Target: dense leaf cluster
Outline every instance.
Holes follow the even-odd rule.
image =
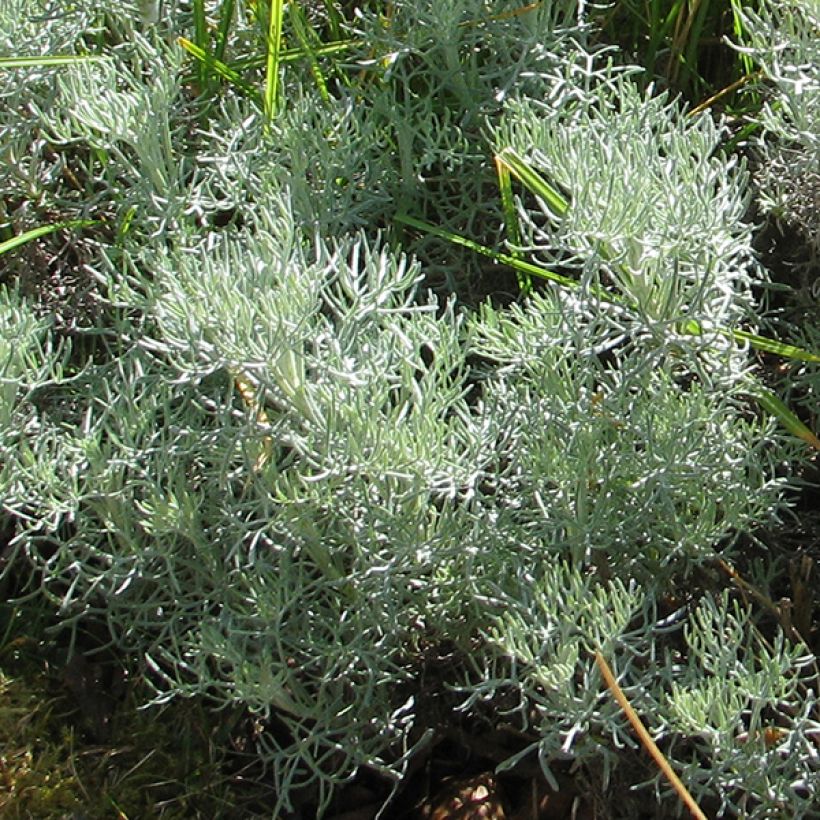
[[[532,9],[475,0],[365,4],[341,23],[312,8],[316,28],[339,26],[351,43],[319,83],[311,60],[283,63],[280,110],[271,120],[242,86],[212,77],[206,94],[175,39],[195,26],[187,3],[76,2],[52,15],[47,1],[7,0],[0,10],[0,56],[95,53],[103,60],[0,70],[0,209],[17,232],[45,220],[98,219],[47,262],[32,252],[5,255],[0,307],[0,497],[3,515],[14,526],[15,567],[27,566],[70,629],[89,619],[105,622],[113,643],[141,659],[160,700],[189,694],[247,708],[262,718],[258,754],[273,769],[283,810],[299,788],[311,783],[325,808],[337,787],[365,766],[397,781],[433,731],[419,703],[424,657],[430,646],[451,645],[461,660],[446,685],[463,711],[505,702],[505,719],[528,736],[549,779],[560,760],[609,771],[632,733],[594,666],[593,652],[603,652],[696,797],[742,817],[809,816],[818,766],[817,678],[808,646],[720,588],[711,568],[788,511],[790,479],[811,457],[752,401],[762,382],[757,359],[730,331],[758,332],[766,272],[756,259],[747,209],[755,193],[744,163],[723,152],[725,125],[637,82],[635,71],[599,42],[582,3],[545,1]],[[817,171],[817,42],[774,4],[746,17],[749,51],[774,80],[758,148],[777,167],[792,151]],[[492,159],[510,148],[567,197],[563,216],[523,189],[515,202],[515,255],[575,278],[576,288],[541,287],[511,305],[470,252],[415,233],[392,218],[403,213],[501,248],[503,211]],[[250,5],[237,1],[224,54],[239,61],[263,47]],[[769,208],[789,199],[789,186],[773,172],[761,196]],[[817,364],[799,374],[800,396],[818,396]],[[817,321],[795,339],[818,348]],[[218,21],[222,3],[193,4]],[[255,63],[247,82],[264,81]]]

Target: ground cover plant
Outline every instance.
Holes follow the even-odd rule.
[[[187,765],[161,776],[146,751],[105,781],[93,806],[83,778],[99,783],[100,769],[61,768],[47,787],[42,761],[73,754],[65,736],[2,761],[13,813],[116,810],[125,816],[335,816],[456,816],[459,803],[502,816],[556,816],[561,799],[596,817],[674,816],[687,809],[645,750],[602,670],[607,666],[704,816],[817,817],[820,726],[816,584],[819,324],[817,263],[818,4],[811,1],[703,4],[443,1],[381,3],[175,0],[129,3],[7,0],[0,9],[0,498],[3,526],[4,666],[24,670],[19,649],[39,642],[71,693],[89,688],[144,710],[148,727],[133,748],[156,743],[156,764],[175,758],[160,721],[179,714]],[[104,717],[78,704],[86,735],[105,743]],[[4,676],[12,726],[26,697]],[[436,797],[446,774],[456,775],[456,796]],[[445,760],[473,758],[453,772]]]

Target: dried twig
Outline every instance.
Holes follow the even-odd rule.
[[[706,820],[706,816],[700,809],[663,754],[657,746],[637,714],[630,704],[607,663],[600,652],[595,652],[596,663],[608,687],[638,735],[639,739],[690,811],[693,817],[699,820]]]

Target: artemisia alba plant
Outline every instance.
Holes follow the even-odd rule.
[[[640,91],[615,50],[589,46],[586,9],[568,0],[527,5],[464,0],[348,5],[245,2],[75,3],[53,16],[39,0],[0,7],[0,59],[93,52],[106,59],[77,65],[21,65],[24,81],[0,87],[3,206],[15,230],[2,261],[20,286],[0,290],[0,501],[12,539],[14,571],[30,571],[69,631],[93,620],[141,669],[160,700],[194,696],[255,715],[257,754],[275,779],[277,816],[310,790],[317,817],[358,771],[375,772],[397,791],[413,757],[436,737],[423,702],[430,649],[448,645],[455,661],[439,682],[465,713],[515,726],[522,746],[500,769],[534,753],[549,780],[566,760],[591,776],[621,766],[634,735],[594,662],[599,652],[693,798],[742,817],[810,816],[817,769],[817,684],[807,647],[720,588],[709,567],[735,559],[790,507],[789,475],[805,465],[806,451],[748,399],[758,381],[757,284],[766,278],[754,255],[744,163],[722,152],[722,128],[706,116],[688,118],[673,96]],[[98,315],[63,341],[28,283],[38,272],[23,255],[25,231],[50,223],[30,218],[56,202],[64,220],[98,219],[78,245],[73,264],[93,282]],[[529,292],[516,301],[498,284],[494,259],[516,268]],[[747,582],[771,592],[789,582],[774,560]],[[658,812],[675,812],[678,800],[657,773]],[[22,31],[32,38],[32,55],[9,53]],[[668,601],[684,587],[689,597],[672,610]]]

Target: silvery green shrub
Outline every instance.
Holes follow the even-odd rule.
[[[820,25],[820,9],[814,0],[792,0],[777,3],[766,1],[742,9],[743,29],[739,49],[750,56],[761,68],[768,87],[762,91],[767,97],[760,116],[763,133],[758,147],[762,156],[760,198],[763,207],[785,221],[795,225],[813,249],[816,261],[818,250],[818,213],[820,209],[820,47],[817,36]]]
[[[754,141],[758,167],[756,176],[758,199],[764,211],[792,228],[808,252],[796,262],[788,261],[782,273],[799,292],[800,313],[783,332],[792,336],[795,342],[816,351],[820,342],[815,317],[820,307],[820,277],[817,272],[820,259],[820,134],[820,7],[811,0],[791,0],[785,4],[765,1],[742,9],[743,31],[737,48],[760,66],[763,74],[762,86],[754,89],[766,99],[758,119],[762,128],[759,138]],[[820,370],[815,363],[790,368],[787,388],[794,388],[795,400],[805,407],[808,417],[816,421],[820,391]]]
[[[66,184],[65,173],[77,161],[57,145],[49,127],[57,121],[59,82],[80,69],[76,66],[51,66],[45,64],[22,68],[0,68],[0,159],[0,182],[3,194],[3,205],[19,229],[36,225],[44,212],[64,216],[86,215],[98,204],[93,201],[94,191],[76,188],[83,174],[74,174],[73,183]],[[64,4],[43,0],[7,0],[0,9],[0,58],[20,57],[85,56],[96,53],[99,40],[106,34],[114,51],[135,32],[136,12],[131,3],[93,2],[86,0]],[[37,110],[46,112],[42,118],[37,116]]]
[[[562,0],[535,5],[522,15],[517,2],[485,3],[480,0],[447,0],[443,2],[402,2],[392,3],[389,26],[377,12],[364,9],[357,29],[360,37],[370,45],[370,52],[361,62],[368,79],[361,90],[368,118],[379,124],[396,163],[396,187],[391,191],[394,213],[406,211],[455,232],[493,242],[500,223],[487,121],[498,113],[508,97],[518,91],[543,92],[549,85],[548,75],[566,52],[587,46],[588,27],[582,5]],[[462,293],[468,299],[487,287],[474,281],[481,273],[474,257],[454,247],[441,248],[439,240],[408,236],[403,240],[426,260],[428,277]]]
[[[360,89],[321,103],[306,72],[285,70],[286,111],[266,129],[254,103],[229,89],[203,113],[180,89],[185,65],[167,36],[188,14],[175,5],[156,32],[117,38],[108,62],[74,67],[35,89],[25,113],[3,101],[1,121],[41,130],[69,156],[85,156],[114,229],[89,241],[85,266],[98,285],[106,321],[79,333],[71,359],[27,301],[9,289],[1,300],[3,514],[16,522],[15,546],[70,629],[92,618],[106,623],[113,644],[141,659],[159,700],[194,695],[259,718],[258,754],[274,774],[281,811],[305,785],[317,788],[321,811],[358,770],[375,770],[395,784],[435,731],[425,720],[423,681],[428,650],[450,645],[458,662],[443,686],[464,712],[504,702],[505,720],[527,734],[548,778],[561,760],[612,774],[633,735],[594,667],[595,650],[608,656],[629,695],[699,798],[718,797],[725,812],[751,817],[810,812],[817,702],[805,653],[779,636],[766,644],[750,611],[703,589],[669,615],[661,600],[786,510],[784,463],[799,461],[794,447],[748,404],[752,357],[713,331],[754,317],[745,172],[718,154],[720,130],[704,119],[686,121],[674,100],[635,92],[627,75],[586,54],[576,4],[548,4],[511,20],[465,1],[396,5],[393,26],[364,11],[357,25],[373,54],[356,54],[356,70],[372,71]],[[411,207],[471,234],[499,216],[490,170],[491,143],[516,149],[568,194],[572,208],[560,223],[521,198],[520,215],[533,257],[579,270],[581,289],[535,294],[521,304],[466,310],[426,288],[441,271],[405,256],[384,216]],[[775,749],[759,742],[770,718],[785,731]],[[604,303],[593,288],[614,281],[627,299]],[[702,338],[679,332],[685,318],[703,324]],[[672,810],[674,799],[653,771],[651,784]],[[254,38],[251,26],[237,26],[243,46]],[[458,280],[459,262],[447,259],[450,277]]]
[[[631,80],[604,67],[587,79],[587,89],[565,77],[555,77],[569,87],[568,92],[541,99],[524,98],[510,102],[494,136],[498,151],[511,148],[530,162],[531,166],[567,196],[570,205],[564,217],[553,216],[537,203],[522,206],[523,251],[549,267],[556,262],[579,270],[583,287],[608,288],[627,304],[618,312],[638,316],[646,331],[665,336],[674,332],[675,323],[691,317],[706,327],[728,326],[753,316],[754,305],[749,292],[750,282],[757,272],[751,249],[751,226],[743,222],[748,203],[745,169],[720,152],[721,131],[708,116],[688,120],[680,104],[664,95],[643,94]]]
[[[52,381],[60,378],[63,353],[49,336],[49,321],[37,315],[16,290],[3,286],[0,290],[0,446],[5,454],[25,447],[26,438],[36,438],[40,432],[39,420],[31,405],[31,398],[36,391]],[[13,468],[11,460],[4,458],[0,470],[0,491],[7,504],[18,497],[25,483]]]
[[[463,548],[478,527],[470,503],[455,503],[460,496],[472,494],[492,453],[493,429],[469,413],[457,371],[464,367],[456,317],[410,299],[418,269],[362,243],[338,245],[312,261],[285,210],[271,230],[228,239],[208,253],[190,247],[155,256],[152,280],[137,297],[156,332],[128,342],[112,364],[92,369],[70,392],[41,397],[43,423],[51,432],[15,458],[60,466],[44,475],[26,473],[28,496],[8,500],[7,507],[31,523],[24,547],[46,578],[45,585],[68,621],[90,612],[104,613],[116,642],[144,653],[165,695],[196,692],[267,715],[275,707],[294,733],[294,747],[275,749],[273,734],[261,740],[280,780],[283,802],[300,778],[318,778],[324,789],[364,765],[393,770],[398,764],[385,753],[402,745],[414,717],[411,703],[395,703],[391,694],[413,677],[398,661],[424,631],[456,618],[471,552]],[[236,399],[232,379],[241,372],[268,403],[264,424]],[[333,750],[345,752],[330,770],[319,765]],[[37,547],[58,538],[57,552]]]
[[[473,348],[482,358],[497,362],[501,369],[483,384],[485,394],[516,421],[509,429],[523,438],[498,448],[506,468],[497,471],[502,497],[514,500],[505,511],[504,529],[523,541],[572,559],[573,565],[593,564],[606,577],[624,573],[633,578],[668,578],[667,571],[697,564],[733,533],[745,530],[772,505],[778,494],[778,483],[771,481],[766,425],[746,421],[736,386],[682,383],[676,359],[613,338],[607,321],[583,319],[568,305],[535,295],[525,306],[498,311],[485,307],[474,326]],[[742,473],[745,481],[732,489],[728,477]]]
[[[57,69],[34,67],[25,69],[0,69],[0,182],[3,194],[0,200],[0,222],[10,224],[13,216],[26,227],[25,218],[35,218],[20,213],[21,209],[28,212],[54,195],[55,179],[59,174],[59,168],[47,157],[45,141],[37,135],[27,106],[35,96],[41,100],[50,98]],[[34,4],[21,0],[10,0],[0,6],[0,58],[20,56],[21,44],[25,44],[30,54],[38,55],[72,53],[78,37],[92,25],[90,15],[81,10],[59,15],[47,27],[32,14]]]
[[[489,310],[464,326],[449,309],[412,297],[419,270],[361,241],[317,249],[300,242],[286,203],[281,202],[252,231],[212,239],[210,247],[157,248],[148,276],[117,292],[147,319],[143,332],[125,322],[117,329],[123,345],[113,363],[88,369],[71,385],[56,384],[36,400],[43,433],[13,456],[25,490],[6,504],[29,525],[20,539],[68,624],[90,615],[107,619],[115,643],[143,653],[161,697],[196,694],[276,718],[290,728],[293,746],[263,733],[259,752],[273,767],[284,806],[299,783],[318,781],[325,799],[362,765],[398,777],[416,720],[414,652],[444,639],[470,652],[475,671],[455,684],[466,704],[514,689],[536,708],[537,749],[548,768],[559,759],[598,760],[601,734],[625,731],[591,665],[591,650],[649,652],[655,594],[667,574],[708,557],[734,529],[748,527],[776,502],[777,487],[759,466],[762,431],[747,423],[730,397],[706,396],[626,361],[608,374],[593,341],[601,329],[560,301],[537,296],[525,309]],[[466,400],[467,352],[486,360],[479,399]],[[676,676],[650,667],[633,685],[661,696]],[[266,415],[235,395],[238,373],[250,381]]]
[[[690,756],[682,760],[684,774],[694,793],[720,795],[720,812],[743,816],[811,815],[816,809],[815,783],[819,761],[816,745],[820,724],[813,718],[815,702],[802,689],[798,670],[809,670],[815,659],[802,647],[789,646],[779,635],[772,645],[752,625],[749,611],[724,596],[702,600],[684,631],[688,654],[687,663],[670,670],[673,683],[658,707],[666,722],[666,731],[683,731],[692,745]]]

